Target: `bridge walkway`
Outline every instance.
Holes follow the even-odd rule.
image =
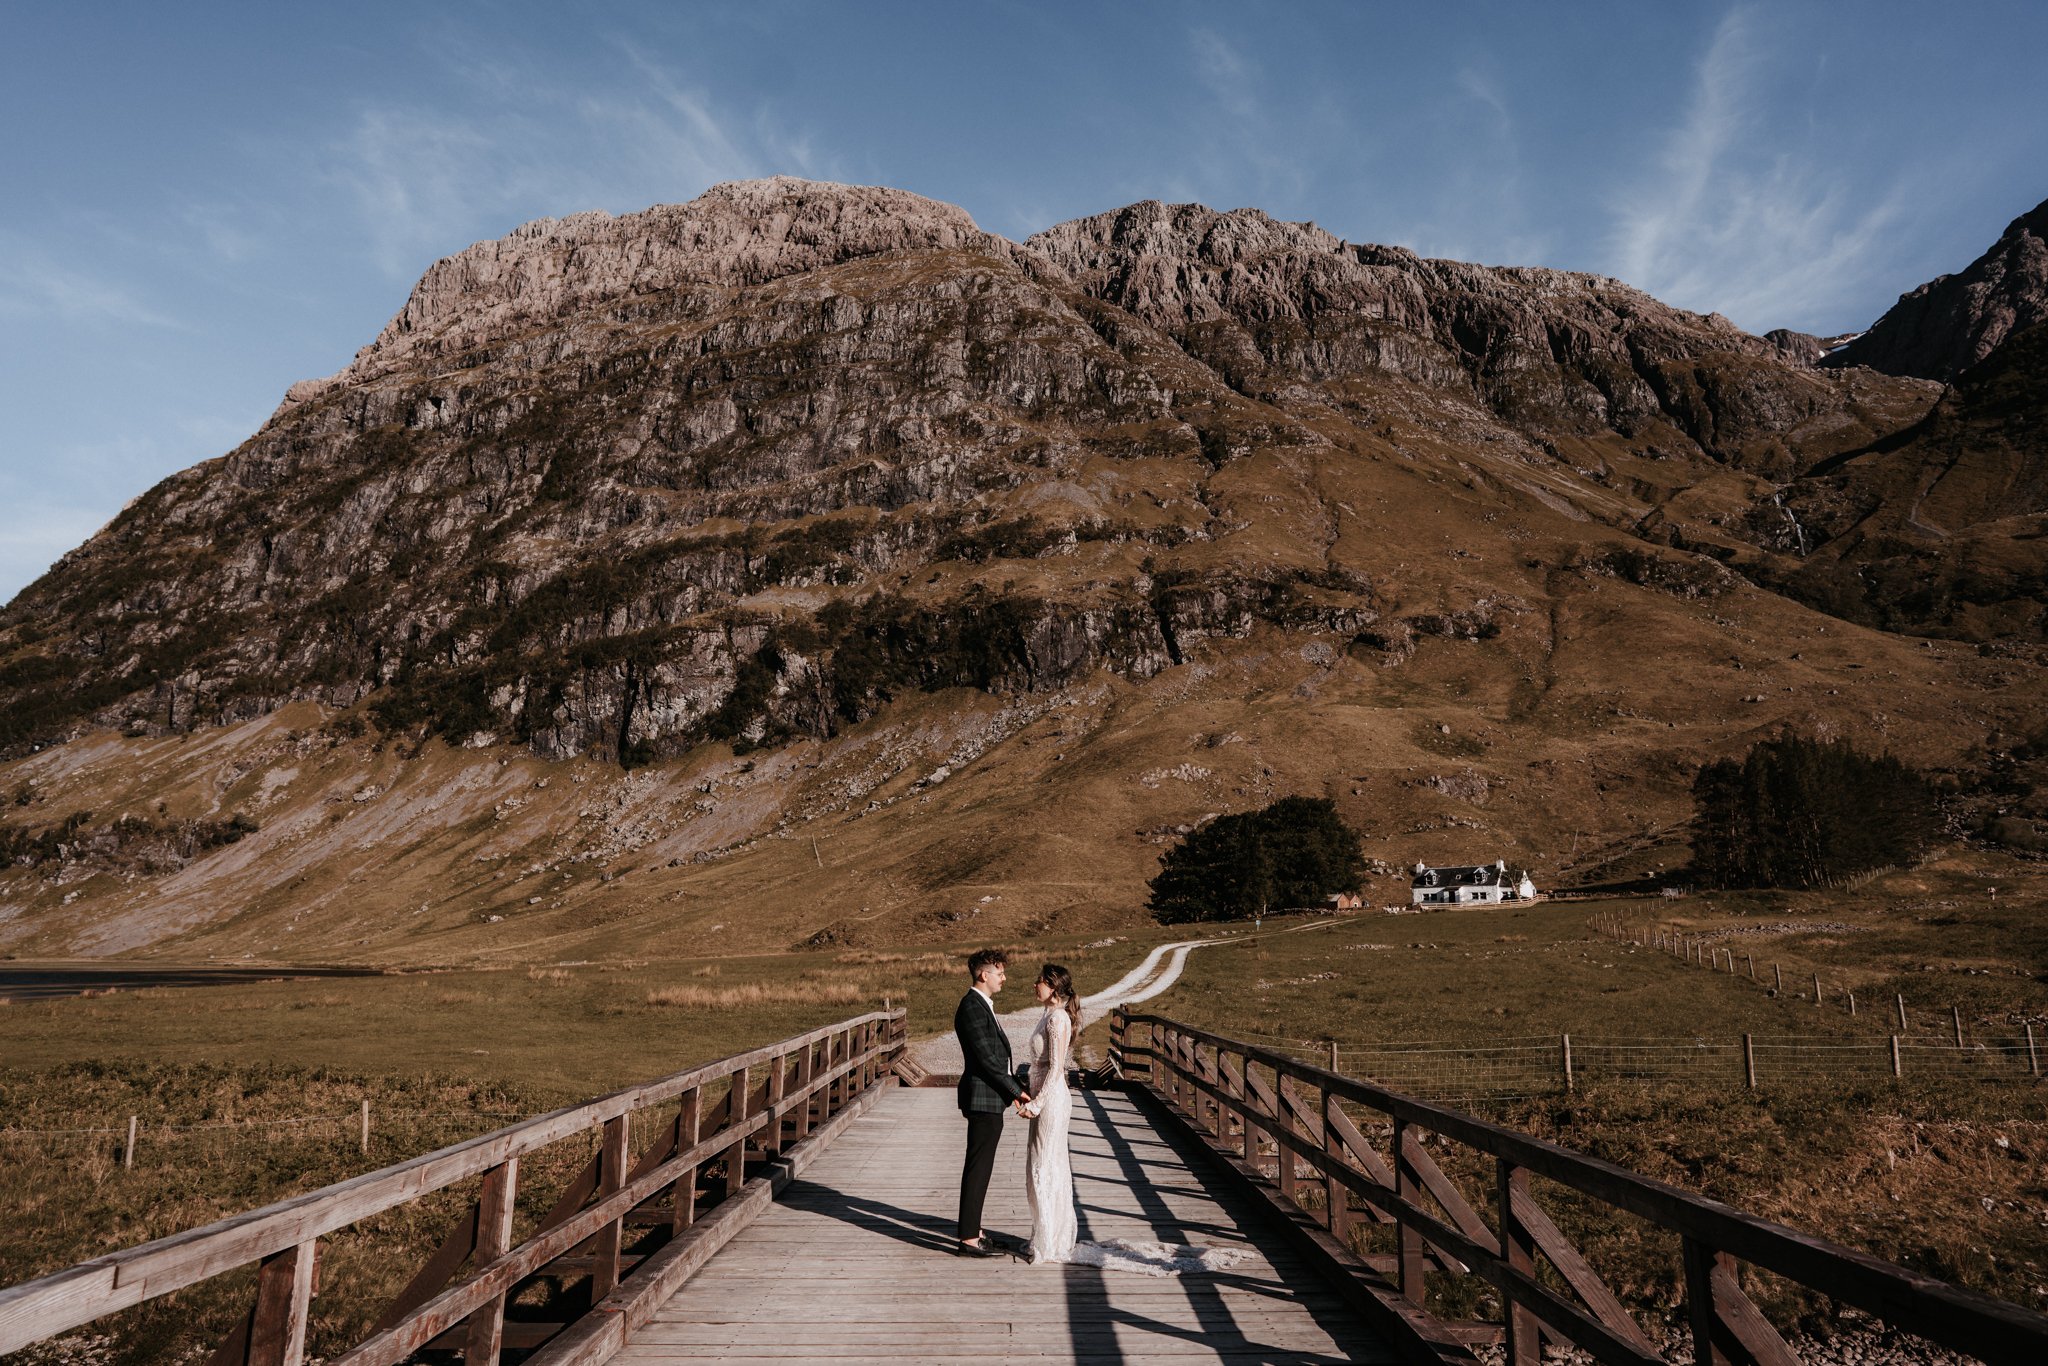
[[[1249,1258],[1223,1269],[1168,1277],[1079,1265],[1035,1266],[1013,1259],[964,1259],[949,1254],[965,1133],[949,1088],[891,1090],[839,1135],[760,1217],[740,1233],[643,1325],[613,1362],[626,1366],[695,1361],[748,1362],[932,1363],[964,1361],[1166,1363],[1391,1362],[1389,1350],[1316,1272],[1278,1242],[1253,1198],[1231,1190],[1206,1157],[1177,1148],[1121,1093],[1077,1092],[1071,1139],[1082,1241],[1129,1239],[1243,1250]],[[1028,1124],[1013,1117],[1006,1128],[986,1218],[989,1230],[1024,1239],[1031,1229],[1022,1178]]]

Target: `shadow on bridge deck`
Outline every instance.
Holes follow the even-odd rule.
[[[737,1236],[641,1329],[614,1362],[746,1361],[925,1362],[999,1361],[1120,1363],[1220,1361],[1245,1364],[1392,1361],[1390,1352],[1310,1269],[1272,1237],[1256,1204],[1231,1192],[1202,1156],[1169,1143],[1127,1097],[1083,1092],[1075,1109],[1072,1144],[1082,1240],[1137,1239],[1243,1248],[1251,1257],[1225,1270],[1165,1278],[1086,1266],[1034,1266],[1007,1259],[967,1260],[950,1255],[964,1131],[949,1090],[892,1091],[836,1140],[770,1210]],[[1030,1231],[1022,1176],[1027,1124],[1013,1117],[1006,1130],[987,1215],[989,1229],[1023,1239]]]

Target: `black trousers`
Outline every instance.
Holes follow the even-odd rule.
[[[986,1193],[991,1179],[1005,1118],[1003,1113],[968,1112],[966,1153],[961,1182],[957,1236],[964,1241],[978,1237],[982,1231],[981,1222]]]

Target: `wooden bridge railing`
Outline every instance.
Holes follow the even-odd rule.
[[[1352,1227],[1361,1220],[1393,1227],[1395,1254],[1359,1266],[1393,1273],[1389,1304],[1411,1327],[1423,1319],[1426,1262],[1452,1274],[1475,1274],[1491,1284],[1501,1298],[1507,1366],[1537,1366],[1542,1336],[1578,1346],[1610,1366],[1665,1366],[1667,1358],[1536,1199],[1529,1186],[1532,1173],[1678,1235],[1682,1248],[1685,1303],[1696,1363],[1797,1366],[1801,1359],[1741,1289],[1738,1264],[1765,1269],[1922,1337],[2001,1366],[2035,1366],[2048,1361],[2048,1316],[1931,1278],[1539,1139],[1266,1049],[1164,1018],[1118,1011],[1112,1018],[1113,1050],[1126,1076],[1258,1175],[1261,1151],[1270,1146],[1278,1162],[1269,1193],[1291,1217],[1312,1219],[1350,1258]],[[1430,1134],[1493,1159],[1492,1197],[1471,1202],[1427,1150]],[[1347,1103],[1384,1117],[1392,1124],[1387,1153],[1375,1149],[1342,1106]],[[1539,1254],[1572,1295],[1559,1294],[1538,1278]],[[1463,1336],[1442,1324],[1434,1335],[1446,1345]]]
[[[600,1360],[621,1322],[673,1288],[767,1202],[776,1159],[820,1146],[885,1084],[906,1040],[904,1010],[866,1014],[520,1123],[299,1197],[97,1259],[0,1292],[0,1355],[145,1301],[256,1262],[260,1268],[251,1312],[213,1358],[215,1366],[297,1366],[303,1357],[323,1238],[362,1220],[480,1175],[482,1191],[363,1341],[330,1359],[332,1366],[390,1366],[426,1346],[459,1350],[466,1366],[495,1366],[503,1346],[543,1347],[534,1364]],[[597,1152],[524,1241],[511,1241],[521,1157],[588,1130]],[[524,1285],[541,1277],[589,1283],[586,1303],[594,1310],[571,1323],[507,1322],[506,1304]],[[633,1116],[672,1103],[676,1109],[637,1157],[629,1152]],[[636,1258],[622,1254],[629,1216],[670,1236],[661,1248]],[[726,1083],[723,1095],[706,1104],[713,1083]]]

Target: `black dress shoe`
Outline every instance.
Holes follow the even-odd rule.
[[[977,1243],[957,1242],[954,1249],[955,1255],[973,1258],[987,1258],[1008,1255],[1008,1249],[991,1246],[987,1242]]]

